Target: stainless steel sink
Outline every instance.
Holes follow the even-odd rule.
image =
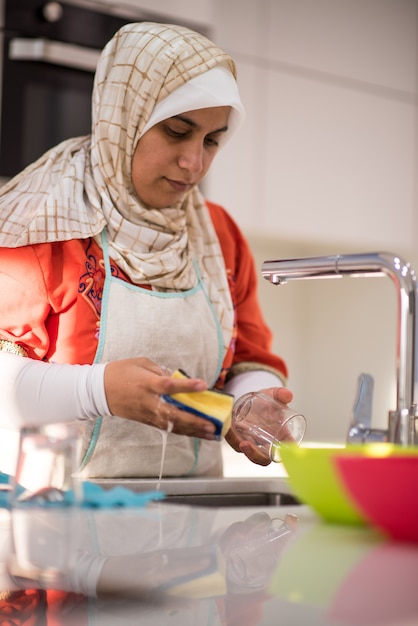
[[[160,484],[160,489],[166,496],[166,502],[171,503],[216,507],[274,506],[289,504],[299,504],[298,500],[294,497],[288,484],[286,478],[255,478],[177,478],[163,479]],[[136,479],[132,478],[116,479],[97,479],[91,480],[105,489],[117,486],[122,486],[137,492],[153,491],[158,487],[158,481],[151,479]]]

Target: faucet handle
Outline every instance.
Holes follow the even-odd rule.
[[[352,424],[356,424],[360,423],[366,426],[371,426],[374,385],[374,379],[372,375],[365,373],[361,373],[358,378],[357,386],[357,390],[352,412]]]
[[[388,437],[387,431],[382,429],[371,429],[374,380],[370,374],[362,373],[358,378],[356,397],[354,402],[351,421],[347,436],[347,443],[363,443],[373,441],[386,441]]]

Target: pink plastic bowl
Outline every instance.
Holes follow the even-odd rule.
[[[367,457],[346,455],[336,456],[334,460],[335,465],[348,492],[353,501],[370,523],[392,538],[403,541],[418,542],[418,453],[413,455],[397,455],[385,457]]]

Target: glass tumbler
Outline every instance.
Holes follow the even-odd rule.
[[[302,414],[289,406],[261,392],[250,392],[240,397],[234,404],[232,414],[232,425],[236,431],[242,438],[255,444],[268,460],[275,462],[280,462],[280,445],[291,442],[300,444],[306,431],[306,419]]]
[[[41,505],[46,504],[71,504],[80,501],[81,483],[76,477],[78,441],[78,428],[76,424],[59,423],[33,427],[25,427],[21,429],[17,465],[9,496],[11,506],[21,506],[27,504]]]

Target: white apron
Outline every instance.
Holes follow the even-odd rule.
[[[154,291],[133,285],[112,275],[110,265],[106,236],[103,231],[102,238],[105,272],[99,339],[95,362],[107,362],[118,359],[145,356],[160,365],[174,370],[180,368],[190,375],[202,378],[210,385],[214,384],[221,369],[224,351],[221,329],[201,280],[196,262],[195,266],[198,282],[194,288],[183,292],[170,293]],[[101,477],[159,477],[162,449],[161,431],[151,426],[125,419],[103,416],[92,422],[82,422],[81,475],[86,478]],[[183,476],[187,475],[222,476],[221,442],[204,440],[168,433],[163,472],[163,476]]]

